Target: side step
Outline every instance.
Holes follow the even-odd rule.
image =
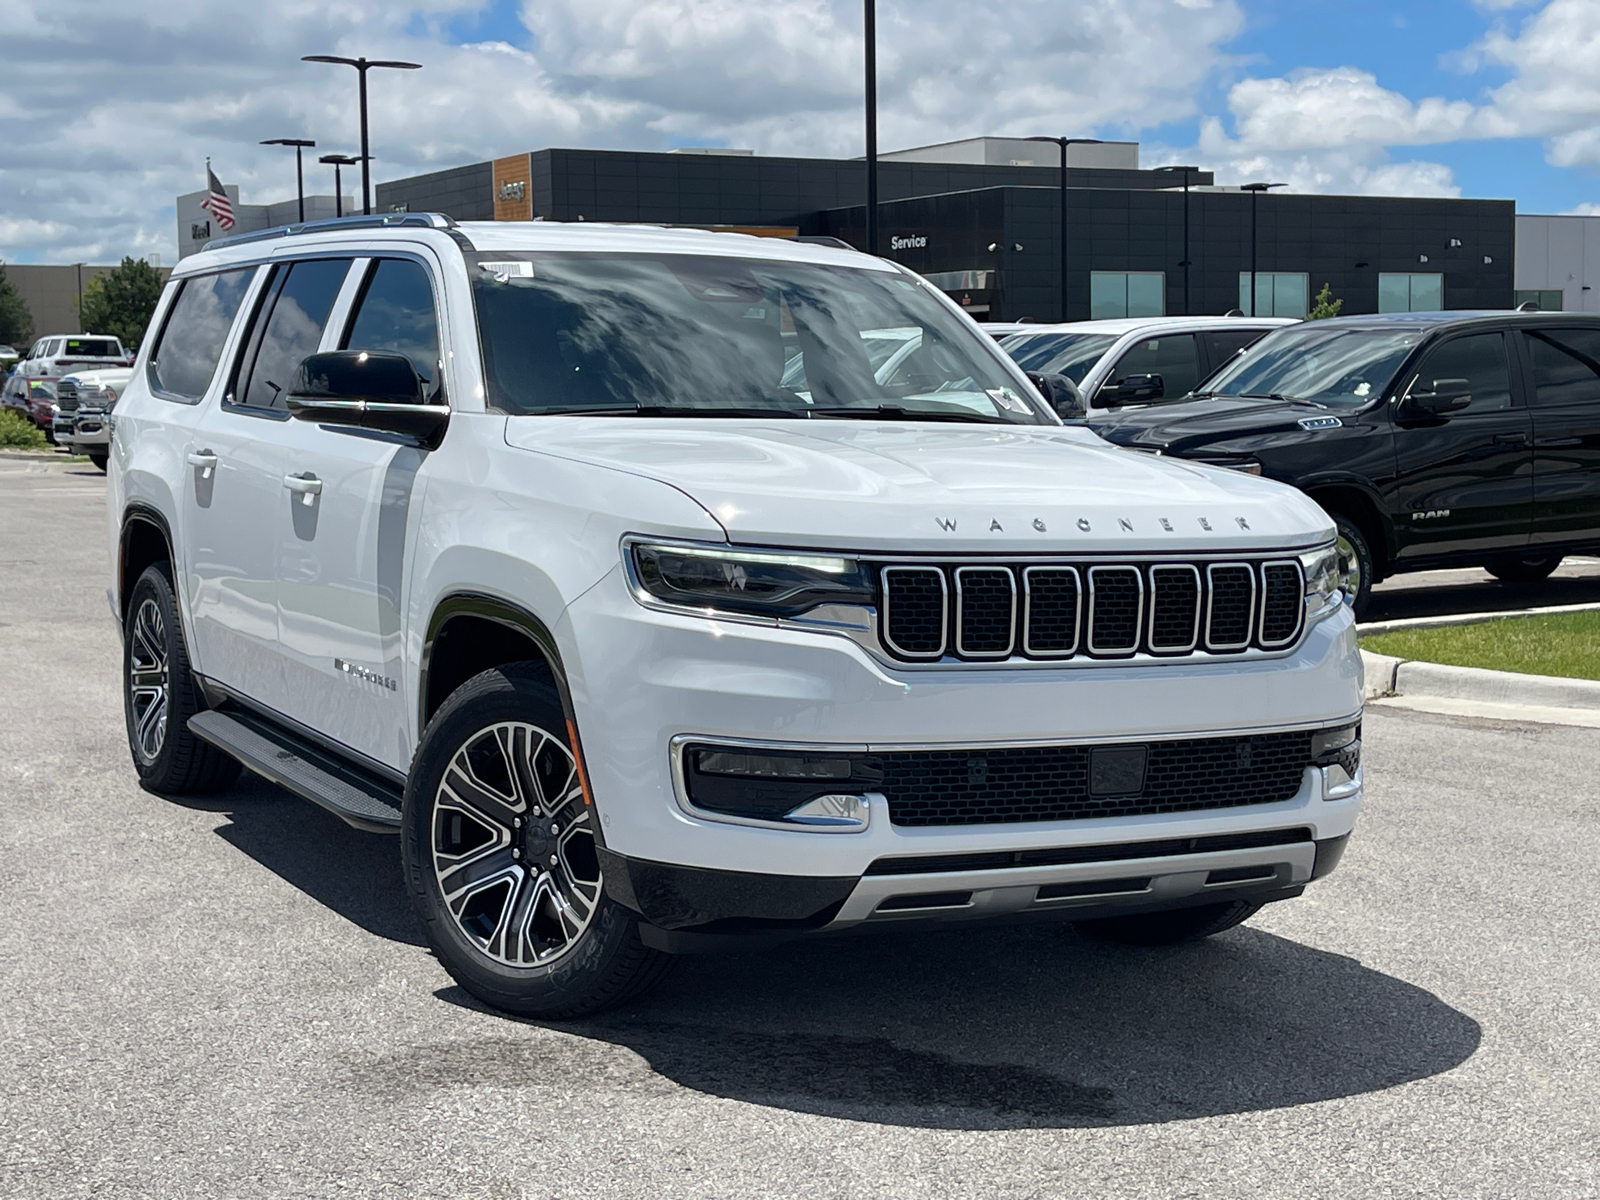
[[[250,770],[333,813],[353,827],[369,832],[398,833],[401,821],[401,795],[397,788],[340,762],[269,723],[247,714],[211,710],[193,714],[187,725],[196,736],[234,757]]]

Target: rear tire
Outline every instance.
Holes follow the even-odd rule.
[[[466,990],[486,1004],[524,1017],[555,1018],[590,1014],[630,999],[655,983],[671,965],[671,958],[642,944],[634,915],[606,895],[596,852],[598,819],[583,791],[563,706],[542,664],[519,663],[482,672],[461,686],[441,707],[424,732],[406,790],[402,826],[403,865],[414,908],[429,944],[449,974]]]
[[[1080,934],[1098,940],[1125,945],[1152,947],[1173,945],[1202,940],[1238,925],[1256,913],[1262,905],[1243,901],[1230,901],[1224,903],[1159,912],[1077,922],[1073,925]]]
[[[1560,554],[1535,555],[1512,556],[1485,564],[1485,570],[1498,579],[1506,582],[1529,583],[1545,580],[1564,560]]]
[[[224,790],[235,782],[241,770],[239,762],[199,739],[188,728],[188,719],[204,707],[187,655],[176,600],[166,563],[149,566],[134,585],[125,616],[123,665],[125,716],[130,752],[142,785],[150,791],[166,795],[200,794]]]

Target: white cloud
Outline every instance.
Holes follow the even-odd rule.
[[[298,61],[307,52],[420,60],[424,71],[371,75],[374,173],[379,180],[549,145],[660,148],[686,140],[724,142],[771,153],[858,155],[862,142],[860,4],[852,0],[531,0],[523,11],[533,51],[498,43],[451,46],[439,34],[450,15],[478,12],[487,1],[273,0],[251,5],[205,0],[0,0],[8,51],[0,89],[8,152],[0,173],[0,256],[57,262],[173,250],[173,196],[202,186],[206,154],[247,203],[281,199],[293,188],[288,153],[255,144],[266,137],[313,136],[320,152],[356,150],[355,72]],[[1136,129],[1195,115],[1195,96],[1244,22],[1237,0],[1086,0],[1070,7],[1051,0],[883,0],[879,12],[880,140],[886,148],[986,132],[1045,133]],[[311,165],[307,187],[331,191],[326,168]]]

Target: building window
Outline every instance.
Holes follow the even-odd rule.
[[[1443,311],[1443,274],[1415,274],[1379,273],[1379,313]]]
[[[1517,289],[1514,294],[1514,305],[1519,307],[1530,302],[1536,305],[1539,311],[1548,312],[1558,312],[1564,309],[1564,292],[1560,289]]]
[[[1165,277],[1163,272],[1091,272],[1091,319],[1164,316]]]
[[[1256,272],[1256,300],[1253,310],[1250,301],[1250,272],[1246,271],[1239,275],[1239,309],[1249,315],[1305,319],[1308,311],[1308,275],[1304,273],[1274,272]]]

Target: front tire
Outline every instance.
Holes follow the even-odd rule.
[[[1502,582],[1531,583],[1545,580],[1564,560],[1560,554],[1514,556],[1493,561],[1484,566],[1487,571]]]
[[[1159,912],[1098,919],[1073,923],[1080,934],[1099,940],[1125,945],[1149,947],[1169,946],[1201,940],[1237,926],[1258,911],[1261,905],[1242,901],[1231,901],[1217,904]]]
[[[671,958],[642,945],[634,916],[606,895],[596,852],[597,818],[583,791],[562,705],[541,664],[520,663],[483,672],[456,690],[427,725],[406,790],[403,819],[404,869],[415,910],[429,944],[451,976],[466,990],[489,1005],[521,1016],[547,1018],[583,1016],[627,1000],[658,980]]]
[[[187,722],[202,706],[198,685],[191,671],[172,584],[165,563],[148,567],[135,583],[125,615],[123,665],[125,716],[130,752],[144,788],[165,795],[198,794],[223,790],[232,785],[240,773],[240,763],[191,734]]]
[[[1367,537],[1359,525],[1343,514],[1333,513],[1336,529],[1336,547],[1340,561],[1341,585],[1356,618],[1363,619],[1368,606],[1375,572],[1374,558]]]
[[[106,472],[108,464],[108,455],[104,454],[95,454],[91,453],[88,456],[90,462],[94,467],[102,472]]]

